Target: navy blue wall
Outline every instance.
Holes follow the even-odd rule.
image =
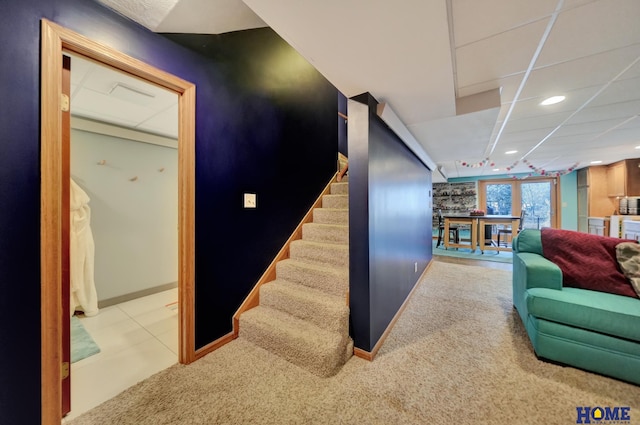
[[[243,86],[242,82],[229,77],[233,64],[219,64],[139,26],[90,0],[22,0],[4,2],[0,19],[0,35],[4,43],[0,53],[0,89],[6,100],[0,114],[0,220],[0,348],[0,422],[10,424],[37,424],[40,419],[40,263],[39,216],[40,188],[39,69],[40,19],[44,17],[102,43],[196,84],[197,88],[196,134],[196,343],[199,348],[231,330],[231,315],[334,172],[337,147],[337,91],[290,50],[296,69],[308,78],[282,83],[277,74],[263,73],[262,85]],[[257,192],[258,209],[242,210],[243,191]]]
[[[373,349],[432,258],[431,201],[432,180],[430,171],[404,144],[375,113],[377,101],[368,94],[354,99],[365,104],[361,106],[351,102],[349,118],[350,206],[350,233],[351,250],[350,273],[352,321],[352,333],[356,347],[369,351]]]
[[[347,126],[347,120],[340,116],[338,116],[338,148],[339,152],[348,157],[348,149]],[[347,98],[342,93],[338,93],[338,111],[348,117],[347,102]]]
[[[202,346],[230,331],[232,322],[224,319],[232,316],[246,296],[248,290],[259,278],[335,171],[337,154],[337,90],[272,30],[266,28],[218,35],[186,34],[168,34],[164,36],[197,52],[215,63],[232,97],[226,100],[223,110],[203,119],[224,127],[215,131],[224,133],[198,146],[196,182],[197,225],[196,238],[196,253],[203,263],[197,270],[196,325],[196,346]],[[242,209],[243,192],[257,193],[257,210]],[[197,87],[198,104],[202,101],[200,88]],[[207,267],[204,262],[218,265]]]

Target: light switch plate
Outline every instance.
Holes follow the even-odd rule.
[[[256,200],[256,194],[254,193],[245,193],[244,196],[244,208],[255,208],[257,207]]]

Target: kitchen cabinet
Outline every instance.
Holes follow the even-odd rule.
[[[607,196],[612,197],[635,196],[640,196],[640,159],[628,159],[611,164],[607,168],[607,174],[606,178],[607,184]]]
[[[589,233],[589,217],[604,217],[609,216],[615,211],[616,207],[612,199],[608,197],[607,176],[607,166],[593,166],[591,167],[583,168],[577,171],[578,193],[578,231]]]
[[[630,239],[640,241],[640,221],[628,220],[623,220],[622,225],[622,237],[625,239]]]
[[[602,236],[609,236],[609,220],[605,218],[601,217],[588,217],[588,233],[597,235]]]

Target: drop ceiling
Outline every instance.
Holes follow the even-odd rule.
[[[345,95],[352,96],[365,92],[390,105],[430,157],[451,177],[539,172],[565,172],[574,167],[581,168],[596,160],[606,164],[640,155],[640,87],[640,0],[407,0],[400,2],[369,0],[315,2],[295,0],[175,0],[161,2],[124,0],[100,0],[155,32],[218,33],[269,25],[310,62]],[[456,100],[493,89],[501,90],[500,105],[468,114],[456,115]],[[551,106],[541,106],[540,102],[551,95],[565,95],[567,100]]]

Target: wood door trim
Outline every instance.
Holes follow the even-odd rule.
[[[60,190],[63,184],[62,172],[64,165],[62,159],[60,96],[61,92],[62,54],[64,50],[75,53],[146,80],[176,93],[179,100],[178,171],[178,213],[179,243],[178,254],[179,274],[178,279],[179,307],[179,363],[189,363],[195,360],[194,294],[195,270],[195,85],[96,42],[43,18],[41,25],[41,261],[41,423],[47,425],[60,425],[61,386],[60,375],[62,337],[61,332],[61,242],[62,198]]]

